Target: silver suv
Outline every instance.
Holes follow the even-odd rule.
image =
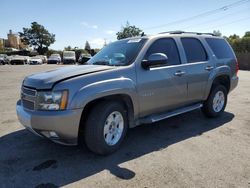
[[[216,117],[223,113],[226,106],[228,93],[236,87],[238,82],[237,72],[238,66],[234,52],[225,39],[210,34],[177,32],[170,32],[149,36],[145,36],[120,40],[110,44],[88,61],[87,65],[60,68],[53,71],[43,72],[26,77],[22,83],[21,97],[16,106],[17,114],[21,124],[36,135],[47,138],[55,142],[68,145],[75,145],[79,143],[85,143],[90,150],[99,154],[109,154],[118,149],[125,137],[127,130],[138,125],[151,123],[199,108],[209,117]]]

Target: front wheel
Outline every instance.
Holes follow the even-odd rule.
[[[84,136],[85,142],[88,148],[95,153],[103,155],[109,154],[117,150],[122,142],[126,134],[128,126],[127,112],[123,105],[118,102],[109,101],[103,102],[98,104],[92,108],[87,119],[85,126],[84,132]]]
[[[227,95],[228,93],[226,88],[222,85],[215,85],[212,89],[208,98],[204,103],[202,110],[207,117],[216,117],[222,114],[223,113],[227,103]]]

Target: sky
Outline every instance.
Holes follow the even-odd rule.
[[[195,0],[143,0],[127,0],[123,1],[115,0],[93,0],[89,1],[79,0],[42,0],[38,1],[30,0],[0,0],[1,15],[0,18],[0,38],[7,38],[7,34],[10,29],[16,33],[22,31],[22,27],[30,27],[31,23],[35,21],[44,26],[50,32],[56,35],[56,42],[50,46],[51,49],[60,50],[67,46],[84,48],[86,40],[89,42],[92,48],[102,48],[105,39],[108,43],[116,40],[116,34],[127,22],[140,28],[147,34],[156,34],[160,32],[178,30],[201,32],[213,32],[213,30],[219,30],[223,35],[228,36],[234,33],[243,36],[246,31],[250,31],[250,0],[244,0],[237,4],[232,6],[226,7],[224,6],[240,1],[238,0],[209,0],[205,1]],[[213,12],[208,11],[218,10]]]

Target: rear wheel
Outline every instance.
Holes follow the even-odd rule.
[[[88,148],[92,151],[98,154],[104,155],[109,154],[117,150],[122,142],[126,134],[128,126],[127,114],[126,110],[122,104],[118,102],[108,101],[100,103],[93,108],[90,113],[88,117],[86,122],[84,131],[83,131],[85,142]]]
[[[216,117],[222,114],[223,113],[227,103],[227,95],[228,93],[226,88],[222,85],[216,85],[214,86],[213,86],[209,96],[208,98],[204,103],[202,110],[207,117]]]

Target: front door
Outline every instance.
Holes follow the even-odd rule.
[[[151,54],[156,53],[163,53],[167,55],[168,59],[168,63],[164,66],[152,67],[148,70],[143,69],[141,66],[137,66],[137,90],[139,98],[140,114],[141,117],[154,113],[157,113],[165,111],[174,109],[181,106],[186,102],[187,96],[187,88],[186,71],[185,65],[181,64],[179,53],[175,40],[171,38],[163,38],[155,41],[148,49],[144,58],[147,59]]]

